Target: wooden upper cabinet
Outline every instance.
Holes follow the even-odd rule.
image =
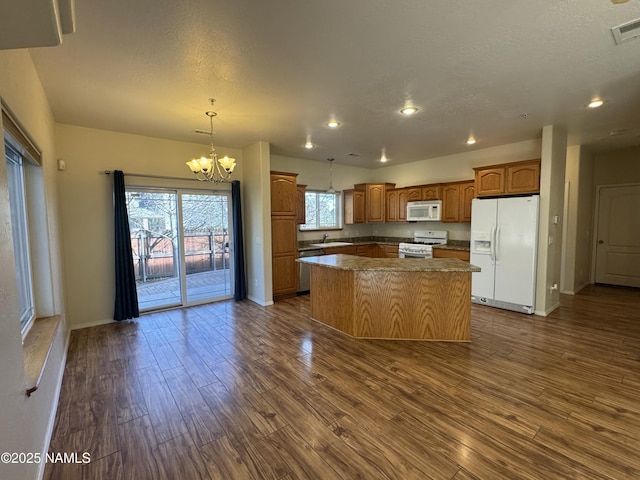
[[[378,184],[361,184],[353,186],[355,191],[364,190],[365,196],[365,223],[380,223],[385,222],[386,214],[386,210],[385,206],[386,202],[386,190],[395,188],[395,184],[383,183]]]
[[[386,222],[406,222],[406,216],[407,200],[410,189],[406,189],[391,189],[386,191]]]
[[[398,199],[397,210],[398,214],[397,219],[400,222],[407,222],[407,206],[408,198],[409,194],[408,189],[400,189],[402,190],[397,190],[398,194]]]
[[[472,201],[475,196],[475,182],[472,181],[461,184],[460,189],[460,222],[471,222],[471,215]]]
[[[365,223],[365,194],[364,190],[349,189],[343,191],[344,210],[344,224],[352,224]]]
[[[441,194],[441,184],[434,184],[432,185],[425,185],[421,187],[421,196],[420,200],[438,200],[442,199]]]
[[[384,184],[367,184],[365,192],[365,215],[367,223],[378,222],[385,222],[385,210],[386,192]]]
[[[296,191],[297,190],[296,181],[297,174],[278,172],[271,172],[271,216],[296,216]]]
[[[480,197],[487,196],[497,196],[539,193],[540,175],[540,159],[475,168],[475,180],[476,196]]]
[[[298,225],[306,223],[306,200],[305,202],[306,185],[297,184],[295,203],[296,203],[296,224]]]
[[[538,193],[540,185],[540,164],[539,160],[534,162],[530,162],[513,164],[506,167],[506,180],[507,185],[506,189],[508,193],[520,194],[521,193]]]
[[[386,222],[398,222],[398,192],[400,191],[394,189],[386,191],[386,202],[385,200],[386,213],[385,218]]]
[[[442,222],[471,222],[471,204],[472,200],[475,196],[475,181],[469,181],[467,182],[459,182],[444,184],[442,186]]]
[[[442,222],[459,222],[460,202],[460,184],[455,183],[453,184],[444,184],[442,187],[442,213],[441,218]]]
[[[505,170],[502,166],[498,168],[489,168],[477,170],[475,174],[476,192],[477,196],[488,196],[503,195],[505,192]]]
[[[406,189],[406,200],[409,201],[419,201],[423,200],[422,192],[422,188],[420,187],[411,187]]]

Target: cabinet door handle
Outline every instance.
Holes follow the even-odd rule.
[[[604,240],[600,240],[599,239],[598,244],[604,244]]]

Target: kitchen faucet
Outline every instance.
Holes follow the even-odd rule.
[[[323,234],[322,244],[323,243],[325,243],[327,239],[328,235],[326,232],[325,234]]]

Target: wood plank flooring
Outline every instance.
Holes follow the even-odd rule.
[[[90,464],[47,464],[45,479],[282,479],[456,479],[639,479],[640,471],[640,290],[593,286],[573,297],[562,296],[562,306],[546,319],[479,306],[472,306],[472,343],[355,340],[309,319],[309,296],[289,299],[264,308],[248,301],[220,303],[148,315],[136,321],[73,331],[50,452],[91,452]]]

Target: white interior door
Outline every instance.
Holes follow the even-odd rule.
[[[640,287],[640,185],[628,186],[604,187],[600,189],[599,194],[596,257],[596,282],[625,286]]]

